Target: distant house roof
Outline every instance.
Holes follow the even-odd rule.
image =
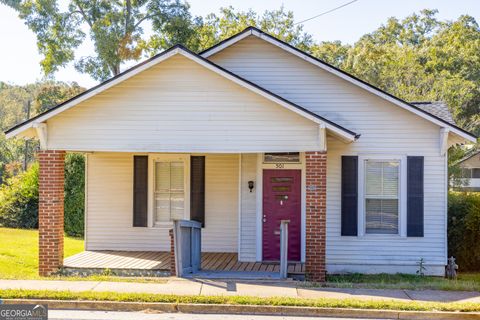
[[[450,111],[448,107],[444,102],[438,101],[434,101],[432,102],[410,102],[410,103],[419,108],[453,125],[457,125],[456,124]]]
[[[477,155],[480,155],[480,150],[476,150],[478,151],[475,151],[469,154],[455,163],[455,164],[459,164],[465,162],[467,160],[468,160]]]

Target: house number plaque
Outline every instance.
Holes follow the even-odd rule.
[[[315,191],[317,190],[317,186],[313,185],[310,185],[306,187],[308,191]]]

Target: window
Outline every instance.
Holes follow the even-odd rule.
[[[264,163],[300,163],[300,156],[299,152],[285,152],[283,153],[265,153],[264,156]]]
[[[471,169],[472,171],[472,178],[476,178],[474,179],[480,178],[480,168],[475,168]]]
[[[154,182],[154,217],[155,223],[169,222],[175,219],[184,219],[185,203],[185,192],[184,165],[184,161],[158,161],[154,163],[154,173],[155,177]]]
[[[400,162],[387,160],[365,160],[365,224],[366,222],[365,230],[366,234],[399,234],[399,172]]]

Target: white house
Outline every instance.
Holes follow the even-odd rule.
[[[480,151],[477,151],[460,160],[457,164],[459,165],[462,171],[461,176],[464,184],[460,187],[456,188],[457,189],[465,191],[480,192]]]
[[[37,138],[40,142],[40,273],[49,274],[63,264],[63,157],[66,151],[86,153],[86,250],[171,251],[169,232],[173,218],[202,221],[202,252],[235,253],[240,262],[276,261],[279,257],[279,220],[289,219],[289,260],[304,262],[307,278],[323,281],[326,272],[415,273],[419,259],[424,258],[428,274],[443,275],[447,257],[447,150],[451,145],[477,141],[475,136],[455,125],[431,104],[408,103],[250,26],[238,34],[199,54],[176,46],[71,99],[6,131],[8,137]]]

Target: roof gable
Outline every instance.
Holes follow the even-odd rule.
[[[259,95],[268,99],[273,102],[318,124],[323,126],[336,136],[345,141],[350,142],[359,137],[358,134],[322,117],[259,86],[223,68],[179,45],[177,45],[137,65],[114,77],[78,95],[51,109],[11,128],[6,131],[7,138],[15,136],[19,133],[34,127],[37,124],[45,121],[64,111],[69,109],[82,102],[146,70],[159,63],[179,54],[236,83]]]
[[[225,49],[250,36],[256,37],[280,48],[310,63],[363,89],[423,118],[443,128],[447,128],[451,132],[455,134],[465,141],[476,142],[477,137],[473,134],[438,116],[429,112],[423,108],[416,106],[386,92],[364,81],[302,51],[254,27],[248,27],[243,31],[221,42],[216,45],[201,52],[200,55],[207,58]]]
[[[322,147],[319,137],[319,125],[308,119],[227,79],[178,53],[169,59],[150,68],[108,89],[49,119],[46,123],[48,138],[45,144],[47,149],[57,149],[69,151],[117,152],[203,152],[207,153],[272,152],[318,150]]]

